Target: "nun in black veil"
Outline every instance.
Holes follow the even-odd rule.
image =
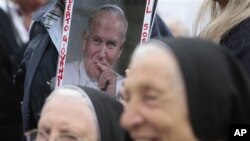
[[[121,118],[121,123],[124,128],[127,129],[134,140],[173,141],[178,141],[182,140],[189,141],[204,140],[208,141],[229,140],[230,129],[230,125],[235,124],[241,124],[250,125],[250,84],[246,73],[241,68],[234,57],[226,50],[222,47],[206,41],[198,39],[177,38],[175,39],[165,39],[163,42],[154,40],[139,46],[133,54],[126,76],[123,93],[126,102],[123,114]]]
[[[165,42],[171,47],[177,58],[181,68],[184,78],[186,84],[188,104],[190,112],[190,118],[193,129],[198,137],[203,140],[228,140],[230,132],[229,131],[231,124],[246,124],[250,125],[250,85],[249,80],[245,71],[241,69],[235,58],[231,56],[231,54],[221,46],[206,41],[195,39],[181,39],[171,40],[166,40]]]
[[[123,109],[123,106],[116,100],[110,97],[103,93],[93,89],[85,87],[82,87],[82,88],[88,95],[92,102],[95,109],[97,118],[99,123],[99,127],[101,139],[100,141],[132,141],[125,130],[122,129],[119,123],[120,117],[122,113]]]
[[[25,134],[28,141],[40,141],[52,139],[52,140],[83,141],[131,141],[127,133],[120,127],[119,122],[120,116],[124,107],[120,103],[101,92],[90,88],[73,86],[74,85],[65,85],[54,90],[51,94],[47,99],[41,113],[41,117],[38,124],[38,129],[34,129],[26,133]]]

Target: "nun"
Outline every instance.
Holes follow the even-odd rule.
[[[203,140],[216,141],[220,140],[222,141],[229,140],[230,132],[230,126],[236,124],[241,124],[250,125],[250,84],[246,72],[243,71],[229,52],[225,50],[220,46],[203,40],[197,39],[178,38],[176,39],[166,39],[164,42],[160,41],[150,41],[139,46],[133,54],[128,70],[126,72],[126,78],[124,84],[123,95],[126,102],[124,110],[121,119],[121,124],[130,134],[134,140],[155,141],[192,141]]]
[[[70,85],[65,85],[54,90],[49,97],[48,97],[42,110],[40,119],[38,124],[38,128],[32,130],[25,133],[27,141],[43,141],[47,140],[66,141],[131,141],[119,124],[119,119],[122,112],[123,108],[121,104],[115,100],[96,90],[89,88],[81,88],[76,86]]]

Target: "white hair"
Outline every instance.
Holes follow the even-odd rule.
[[[98,123],[96,125],[98,137],[100,137],[99,123],[97,117],[95,109],[91,100],[87,94],[82,88],[72,85],[65,85],[60,87],[59,87],[54,90],[48,97],[45,102],[44,106],[50,101],[54,99],[58,96],[60,96],[68,98],[73,98],[78,100],[87,105],[90,109],[94,116],[96,122],[94,123]]]
[[[104,5],[96,10],[89,18],[88,24],[90,24],[87,26],[90,26],[94,19],[97,14],[97,13],[101,12],[105,12],[114,13],[122,19],[123,24],[124,28],[123,26],[122,37],[122,42],[125,42],[126,38],[126,34],[128,29],[128,22],[126,17],[123,11],[119,6],[112,4],[107,4],[105,5]],[[88,30],[87,33],[89,32]]]
[[[140,58],[144,59],[153,54],[161,55],[159,54],[165,54],[166,56],[171,55],[176,62],[178,66],[177,66],[180,70],[181,71],[181,68],[178,60],[175,54],[175,53],[171,47],[168,47],[170,46],[162,41],[152,39],[148,41],[137,46],[137,47],[133,53],[130,61],[130,65],[134,62],[138,60]],[[183,83],[183,78],[179,77],[180,76],[174,76],[176,77],[172,77],[174,82],[179,83]],[[162,64],[165,65],[161,67],[163,68],[169,68],[169,64],[163,60]],[[181,73],[180,71],[181,76],[183,75],[182,72]]]

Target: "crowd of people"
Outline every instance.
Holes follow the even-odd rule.
[[[126,76],[122,76],[113,70],[113,65],[120,56],[125,44],[127,31],[129,24],[123,10],[117,5],[107,4],[95,10],[88,22],[88,29],[83,33],[82,54],[81,60],[66,64],[64,85],[58,88],[54,87],[58,58],[62,33],[63,16],[66,0],[1,0],[0,5],[0,16],[5,20],[0,21],[0,129],[0,141],[46,141],[51,140],[66,141],[163,141],[230,140],[230,125],[250,125],[250,5],[250,0],[204,0],[196,21],[196,31],[200,31],[197,38],[175,38],[161,18],[156,14],[152,27],[151,38],[146,42],[136,46],[126,70]],[[31,20],[31,13],[36,11]]]

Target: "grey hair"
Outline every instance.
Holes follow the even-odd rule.
[[[45,102],[45,104],[56,96],[59,95],[74,98],[72,97],[77,98],[79,98],[77,99],[82,98],[79,100],[81,100],[85,101],[88,105],[92,105],[92,103],[86,93],[87,92],[85,92],[80,88],[76,86],[72,85],[66,85],[59,87],[54,90],[48,97]],[[65,93],[66,90],[69,93]]]
[[[89,97],[85,91],[79,87],[72,85],[65,85],[60,87],[59,87],[54,90],[48,97],[45,102],[44,106],[50,101],[56,97],[54,96],[58,96],[58,95],[70,98],[74,98],[78,99],[88,105],[91,111],[94,115],[95,120],[97,124],[96,126],[99,138],[100,138],[99,122],[98,121],[95,109],[92,102],[91,101]]]
[[[107,12],[114,13],[118,16],[121,17],[124,25],[122,36],[122,43],[124,43],[126,39],[126,36],[128,28],[128,22],[126,17],[123,11],[119,6],[111,4],[108,4],[104,5],[99,8],[95,11],[94,12],[89,18],[88,21],[88,27],[90,27],[90,26],[94,19],[97,14],[97,13],[102,12]],[[89,30],[89,28],[87,29]]]
[[[183,89],[185,89],[185,84],[183,75],[180,64],[179,63],[178,59],[175,52],[174,51],[168,44],[162,41],[153,39],[151,39],[146,42],[138,45],[137,46],[135,50],[132,55],[130,62],[130,64],[131,66],[131,62],[134,62],[132,61],[137,60],[137,57],[145,56],[147,57],[150,53],[151,55],[154,50],[159,50],[167,55],[169,54],[170,55],[175,59],[180,72],[180,76],[178,76],[172,77],[173,82],[177,84],[179,84],[183,86]],[[164,66],[166,66],[166,68],[169,68],[169,64],[164,62]],[[130,70],[130,66],[129,66],[129,67]]]
[[[141,51],[145,51],[144,52],[148,49],[157,48],[163,51],[170,50],[168,51],[173,52],[171,48],[168,45],[161,41],[160,40],[150,39],[150,40],[144,43],[137,45],[136,49],[134,51],[131,57],[131,61],[139,54],[140,54]]]

